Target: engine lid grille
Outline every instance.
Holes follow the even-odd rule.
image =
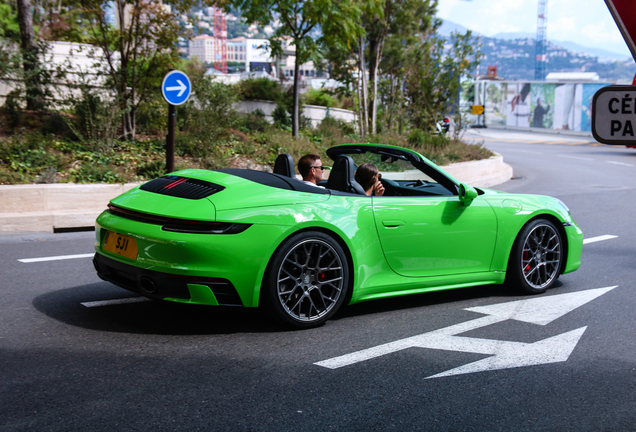
[[[140,188],[145,191],[176,197],[196,200],[205,198],[224,189],[224,186],[201,180],[177,176],[164,176],[143,184]]]

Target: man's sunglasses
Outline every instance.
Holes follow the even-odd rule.
[[[323,166],[311,166],[311,168],[315,168],[318,169],[323,170],[326,168]]]

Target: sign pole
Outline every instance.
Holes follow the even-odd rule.
[[[168,104],[168,133],[166,143],[166,170],[168,173],[174,171],[174,160],[175,138],[176,114],[176,107],[172,104]]]
[[[175,171],[174,163],[175,141],[176,117],[176,106],[185,103],[190,95],[192,87],[189,79],[185,73],[177,70],[172,70],[164,76],[161,87],[162,95],[168,104],[168,133],[166,139],[166,169],[168,173]]]

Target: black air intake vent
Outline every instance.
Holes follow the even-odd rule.
[[[140,188],[143,190],[170,196],[191,199],[201,199],[209,196],[224,189],[224,187],[210,182],[184,177],[173,176],[164,176],[143,184]]]

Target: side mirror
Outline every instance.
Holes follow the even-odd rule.
[[[459,186],[459,200],[466,206],[470,205],[471,203],[478,195],[477,191],[472,187],[466,184],[462,183]]]

